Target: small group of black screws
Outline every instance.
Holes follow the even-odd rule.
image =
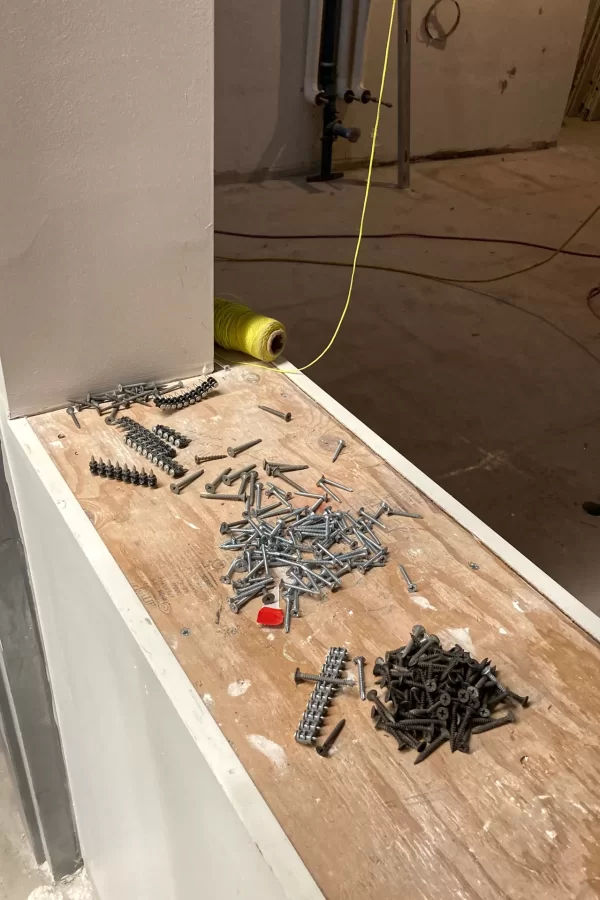
[[[125,416],[119,419],[117,425],[126,430],[125,443],[163,470],[172,477],[178,478],[185,474],[186,470],[183,466],[174,460],[177,451],[172,445],[164,441],[151,431],[129,417]]]
[[[190,438],[165,425],[158,424],[152,427],[152,432],[162,439],[173,445],[175,448],[184,448],[188,446],[190,442]]]
[[[154,488],[157,486],[157,476],[153,473],[147,473],[143,469],[140,473],[136,468],[130,469],[127,465],[123,466],[118,462],[113,465],[110,460],[106,463],[100,458],[97,462],[93,456],[90,458],[89,468],[92,475],[93,475],[136,485]]]
[[[373,702],[372,715],[376,729],[384,731],[395,739],[400,749],[411,748],[418,751],[414,764],[419,764],[447,741],[452,751],[469,752],[471,735],[482,733],[515,722],[514,709],[517,703],[524,707],[528,706],[528,697],[522,697],[505,687],[496,677],[496,667],[487,659],[479,661],[457,644],[449,650],[444,650],[437,635],[429,635],[421,625],[415,625],[409,643],[378,658],[372,671],[384,693],[382,700],[374,689],[367,693],[367,699]],[[503,711],[503,716],[494,718],[492,713]]]
[[[154,401],[156,406],[163,411],[169,412],[179,410],[202,401],[206,396],[218,386],[216,379],[211,376],[195,388],[184,392],[171,397],[155,396]]]

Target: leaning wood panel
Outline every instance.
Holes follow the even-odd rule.
[[[321,888],[331,898],[513,898],[589,898],[600,896],[600,764],[596,746],[600,738],[600,649],[544,598],[287,380],[276,374],[241,367],[221,376],[219,392],[201,404],[168,416],[152,408],[134,407],[132,416],[148,426],[163,420],[194,439],[179,455],[183,463],[257,436],[264,441],[238,459],[261,464],[263,457],[309,463],[311,469],[294,475],[309,491],[323,471],[356,490],[342,496],[344,508],[372,507],[382,498],[423,514],[423,520],[386,518],[390,563],[365,575],[345,576],[342,590],[319,602],[307,597],[289,635],[256,626],[256,600],[235,617],[227,608],[227,588],[218,580],[233,556],[220,548],[219,522],[238,517],[242,504],[201,500],[195,484],[178,497],[169,490],[170,479],[159,473],[161,487],[156,492],[91,477],[86,466],[91,454],[139,465],[140,457],[124,445],[122,435],[91,412],[82,412],[80,432],[63,412],[31,418],[30,422]],[[329,722],[346,715],[347,725],[329,761],[292,739],[309,692],[308,686],[295,687],[291,676],[296,666],[315,672],[330,645],[341,645],[370,659],[403,642],[417,621],[449,643],[460,642],[480,657],[491,656],[507,684],[533,700],[514,725],[472,738],[473,753],[451,755],[446,747],[418,767],[370,724],[370,707],[351,692],[336,699]],[[289,425],[256,409],[259,403],[292,411]],[[397,569],[402,561],[419,586],[419,593],[409,596]],[[348,445],[334,466],[329,461],[340,436]],[[223,468],[223,461],[206,464],[207,482]]]

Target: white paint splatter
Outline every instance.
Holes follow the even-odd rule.
[[[61,499],[56,502],[57,507],[61,509],[65,509],[67,504],[65,503],[67,502]]]
[[[239,679],[238,680],[229,684],[227,690],[229,696],[233,697],[237,697],[241,696],[247,692],[251,685],[251,683],[249,680]]]
[[[475,649],[470,636],[470,628],[448,628],[438,632],[443,644],[445,642],[452,643],[456,643],[460,645],[470,653],[475,654]]]
[[[585,814],[588,815],[588,810],[584,806],[579,803],[575,801],[571,800],[571,804],[580,811]]]
[[[513,606],[517,611],[522,613],[526,611],[525,610],[521,608],[521,607],[518,600],[514,600],[513,602]]]
[[[557,832],[552,830],[546,830],[546,832],[545,833],[549,840],[553,841],[555,840],[557,836]]]
[[[192,523],[186,520],[185,523],[189,527],[194,530],[199,530],[199,527]]]
[[[353,615],[353,611],[351,610],[349,610],[348,613],[348,615],[351,615],[349,616]]]
[[[209,708],[213,707],[214,705],[214,701],[211,694],[209,693],[205,693],[202,698],[203,701],[205,705]]]
[[[275,639],[274,634],[271,633],[267,635],[267,640],[272,641]]]
[[[64,879],[56,885],[38,887],[29,894],[27,900],[94,900],[95,895],[84,868],[73,875]]]
[[[483,831],[486,832],[489,830],[491,823],[491,821],[489,820],[485,822],[483,826]]]
[[[499,633],[503,635],[507,635],[508,633],[508,632],[505,628],[501,627],[497,630],[499,630]]]
[[[282,654],[288,661],[292,662],[296,662],[296,660],[286,652],[285,647],[282,652]]]
[[[63,442],[59,440],[49,441],[51,447],[58,447],[63,448]]]
[[[252,746],[264,755],[280,770],[284,770],[287,765],[287,758],[284,748],[264,736],[256,734],[251,734],[246,737]]]
[[[436,607],[432,605],[428,599],[419,595],[411,594],[410,599],[420,607],[424,609],[430,609],[434,611],[438,611]]]
[[[551,795],[538,795],[537,798],[539,800],[543,800],[550,799],[551,797]]]

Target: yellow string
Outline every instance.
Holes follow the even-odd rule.
[[[365,191],[358,233],[358,237],[353,259],[350,281],[345,305],[331,339],[319,355],[306,365],[293,369],[275,369],[271,366],[267,366],[256,363],[242,363],[254,367],[265,368],[285,374],[295,374],[307,370],[321,360],[330,349],[334,343],[342,326],[348,311],[352,297],[358,258],[363,236],[364,224],[369,197],[380,118],[381,102],[384,92],[394,20],[396,5],[397,0],[392,0],[391,11],[382,71],[381,81],[376,110],[376,117],[372,136],[372,140]]]
[[[214,319],[214,331],[215,341],[223,348],[241,351],[264,362],[272,362],[284,349],[286,338],[285,327],[278,320],[256,313],[244,304],[231,301],[215,296]]]

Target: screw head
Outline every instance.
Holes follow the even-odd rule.
[[[189,628],[185,627],[181,630],[180,634],[185,637],[189,636],[191,634],[191,630]]]

